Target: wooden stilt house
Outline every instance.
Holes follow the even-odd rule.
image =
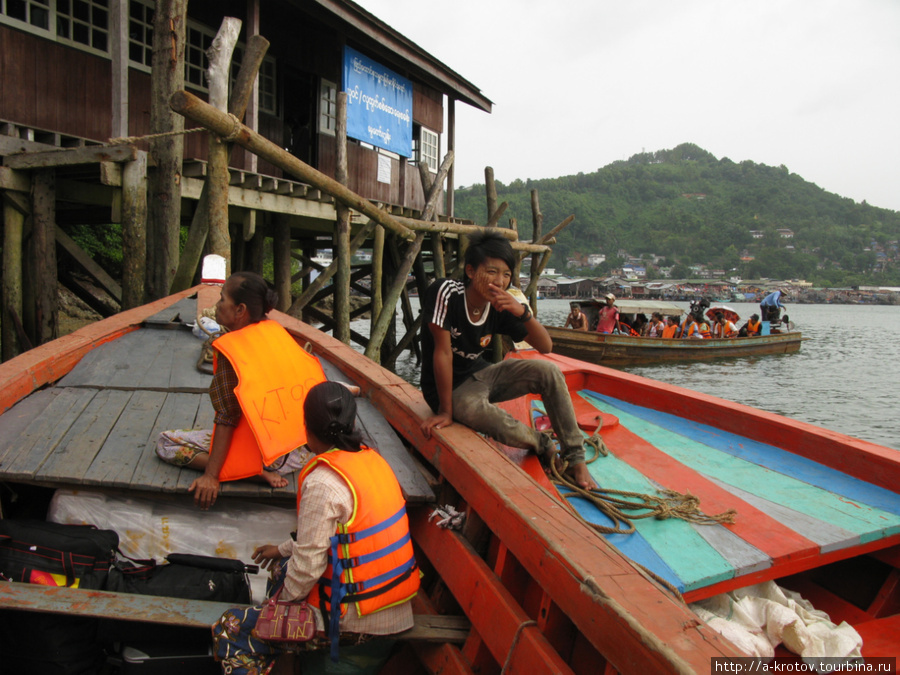
[[[4,204],[3,357],[55,337],[56,249],[79,261],[121,306],[133,306],[188,285],[196,278],[196,262],[179,251],[180,228],[208,218],[201,195],[209,169],[211,134],[196,132],[167,106],[170,93],[181,89],[207,100],[208,53],[226,16],[242,20],[229,71],[233,106],[243,61],[249,61],[259,35],[269,42],[258,68],[258,82],[237,115],[248,129],[392,215],[421,220],[428,196],[422,184],[434,183],[448,198],[436,200],[427,220],[452,219],[453,165],[435,182],[442,156],[453,157],[456,101],[490,113],[492,104],[476,86],[358,5],[346,0],[9,0],[0,0],[0,189]],[[226,221],[233,269],[261,269],[267,238],[275,251],[275,283],[282,296],[296,278],[307,278],[322,266],[312,261],[321,249],[336,247],[340,203],[328,192],[288,174],[283,168],[235,145],[228,164]],[[64,233],[71,225],[122,223],[124,265],[121,279],[109,279]],[[397,133],[376,126],[373,137],[365,139],[353,106],[392,111],[406,142],[396,145]],[[346,177],[338,171],[339,94],[348,88]],[[376,265],[384,265],[384,288],[402,269],[402,255],[388,238],[387,253],[373,251]],[[401,92],[399,104],[387,103],[378,91],[348,82],[352,72]],[[372,220],[354,210],[349,216],[349,234],[357,235]],[[373,232],[355,246],[378,247],[383,239]],[[367,272],[354,269],[344,286],[357,283]],[[283,308],[298,314],[302,307],[287,297]]]

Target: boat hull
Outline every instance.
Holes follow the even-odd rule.
[[[794,332],[743,338],[693,340],[695,339],[667,339],[605,334],[547,326],[547,330],[553,341],[553,352],[559,354],[591,363],[614,366],[703,360],[793,353],[799,351],[803,339],[800,332]]]

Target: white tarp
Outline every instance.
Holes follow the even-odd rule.
[[[805,658],[827,657],[836,658],[860,658],[862,639],[854,628],[845,622],[836,626],[825,612],[818,610],[798,594],[780,587],[773,582],[765,582],[691,604],[690,608],[711,627],[725,637],[749,656],[768,658],[774,657],[775,648],[782,643],[788,650]]]

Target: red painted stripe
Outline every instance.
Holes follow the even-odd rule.
[[[789,560],[814,556],[819,554],[818,545],[717,485],[690,468],[674,459],[623,426],[619,426],[601,434],[614,456],[628,464],[650,479],[669,489],[684,493],[689,493],[699,498],[703,512],[710,515],[720,513],[732,508],[737,511],[736,523],[723,525],[737,536],[759,549],[771,558],[775,567]],[[774,571],[773,576],[782,576]]]

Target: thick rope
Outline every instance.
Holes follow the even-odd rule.
[[[115,145],[132,144],[141,141],[180,135],[185,135],[205,131],[207,130],[203,127],[198,127],[187,130],[163,132],[141,136],[137,136],[119,137],[110,139],[108,145]]]

